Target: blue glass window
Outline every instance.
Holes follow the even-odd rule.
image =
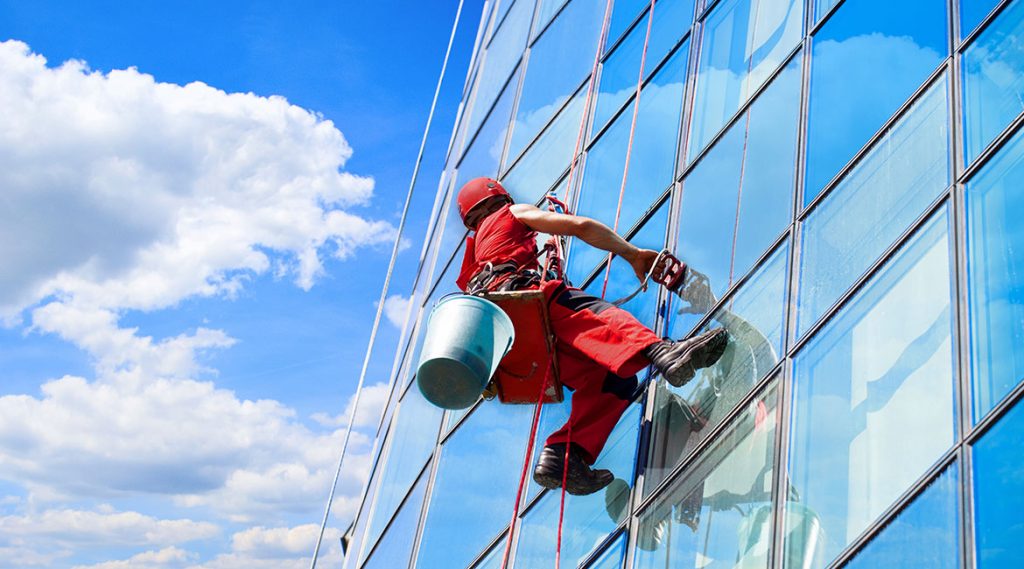
[[[489,553],[478,563],[474,567],[474,569],[502,569],[502,563],[504,559],[505,542],[503,540],[495,545]]]
[[[878,517],[951,446],[954,439],[954,402],[950,268],[947,215],[945,209],[928,222],[820,332],[808,342],[793,360],[794,387],[790,467],[791,495],[800,497],[788,507],[800,518],[814,517],[821,530],[811,534],[793,536],[787,542],[787,567],[806,567],[803,560],[813,560],[812,567],[823,567]]]
[[[715,6],[705,20],[700,62],[697,72],[697,86],[689,151],[690,159],[700,152],[759,87],[763,84],[774,69],[778,68],[801,39],[803,18],[803,0],[723,0]]]
[[[378,544],[369,560],[363,565],[361,569],[393,569],[407,566],[412,553],[412,549],[417,530],[429,476],[425,473],[418,481]]]
[[[650,4],[650,0],[614,0],[607,38],[607,43],[606,45],[609,49],[628,28],[636,21],[639,16],[640,11],[645,9]]]
[[[843,567],[849,569],[866,569],[908,567],[923,569],[955,569],[960,567],[959,541],[958,467],[955,463],[950,466],[903,510],[848,563]]]
[[[641,95],[626,186],[622,189],[623,176],[632,120],[632,112],[622,113],[588,151],[577,210],[578,214],[594,218],[622,232],[633,226],[654,201],[672,183],[675,164],[677,143],[683,98],[687,53],[685,47],[677,50],[670,60],[644,87]],[[620,190],[623,196],[621,212],[616,219]]]
[[[662,381],[657,382],[645,487],[645,494],[649,492],[714,429],[777,363],[783,351],[783,321],[785,307],[788,246],[781,246],[737,293],[716,312],[709,327],[724,327],[730,332],[730,342],[723,356],[716,365],[699,371],[694,379],[681,388],[675,388]],[[682,338],[697,320],[678,313],[679,303],[672,298],[669,335],[674,338]],[[702,292],[695,290],[690,291],[695,297]]]
[[[1024,215],[1024,195],[1020,190],[1020,180],[1024,179],[1024,131],[1018,133],[967,184],[968,254],[968,280],[970,320],[972,376],[974,396],[973,412],[976,422],[988,412],[1024,378],[1024,235],[1021,220]]]
[[[942,0],[923,0],[916,2],[891,2],[887,0],[848,0],[836,11],[813,38],[810,82],[805,194],[804,202],[808,204],[920,86],[944,59],[947,53],[946,1]]]
[[[542,32],[551,20],[566,3],[566,0],[539,0],[539,7],[533,32],[531,37],[535,37]],[[603,5],[601,14],[603,15]]]
[[[797,329],[801,335],[863,274],[949,184],[949,149],[947,95],[947,84],[945,77],[930,88],[879,141],[833,190],[831,195],[806,217],[802,229],[802,251]]]
[[[627,543],[626,534],[622,534],[616,539],[614,544],[609,546],[587,569],[621,569],[625,558],[626,548]]]
[[[837,4],[841,0],[814,0],[814,14],[815,22],[819,22],[831,8]]]
[[[960,0],[960,26],[961,40],[969,35],[999,3],[999,0]]]
[[[517,110],[510,145],[510,155],[517,155],[556,112],[572,95],[591,71],[599,41],[605,5],[605,0],[572,0],[531,48]]]
[[[683,183],[677,254],[681,259],[708,278],[715,296],[720,296],[739,278],[743,276],[790,223],[792,218],[797,133],[799,118],[800,60],[797,56],[690,172]]]
[[[1024,44],[1020,40],[1024,30],[1024,1],[1019,0],[1010,4],[971,44],[963,53],[962,62],[964,93],[963,97],[964,131],[964,149],[967,162],[972,163],[985,147],[1024,110]]]
[[[1020,524],[1021,514],[1024,509],[1024,463],[1021,459],[1021,442],[1024,438],[1024,405],[1017,403],[973,446],[973,467],[974,513],[977,567],[981,569],[1019,567],[1021,558],[1021,545],[1024,541],[1024,525]]]
[[[489,402],[478,407],[467,420],[443,446],[417,560],[417,567],[467,567],[508,523],[508,515],[513,505],[522,467],[523,453],[529,436],[533,407],[525,405],[505,405]]]
[[[753,401],[724,432],[640,517],[636,536],[635,569],[734,567],[748,569],[767,568],[772,539],[772,504],[774,441],[777,422],[777,400],[774,385]]]

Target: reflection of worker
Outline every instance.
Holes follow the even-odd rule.
[[[548,437],[534,472],[535,482],[552,489],[562,484],[565,452],[571,430],[565,491],[578,495],[594,493],[615,479],[609,470],[592,470],[591,465],[595,462],[613,428],[637,392],[638,383],[635,375],[650,364],[674,386],[682,386],[694,376],[696,370],[713,364],[721,356],[729,340],[724,329],[711,330],[684,342],[664,341],[627,312],[556,279],[541,282],[536,243],[537,232],[578,238],[590,245],[626,259],[640,280],[653,268],[659,253],[634,247],[602,223],[585,217],[547,212],[530,205],[515,204],[505,189],[497,181],[482,177],[469,182],[458,192],[458,207],[465,225],[476,233],[468,238],[458,286],[469,293],[489,289],[495,282],[512,283],[508,288],[539,288],[547,299],[562,383],[575,391],[568,423]]]

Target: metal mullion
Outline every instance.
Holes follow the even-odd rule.
[[[713,9],[720,3],[719,0],[703,0],[703,6],[698,12],[696,19],[702,21],[707,18]]]
[[[416,569],[419,552],[426,525],[433,496],[432,497],[438,471],[440,467],[441,459],[441,446],[438,442],[432,454],[432,458],[429,462],[429,476],[419,519],[417,523],[414,538],[413,545],[408,565],[408,569]]]
[[[951,68],[952,56],[947,56],[915,91],[859,149],[856,153],[818,192],[814,199],[798,212],[798,219],[802,221],[832,193],[839,186],[846,176],[860,164],[880,141],[884,138],[909,111],[946,73]]]
[[[801,74],[801,89],[797,133],[797,155],[795,161],[794,185],[791,208],[791,251],[787,275],[787,301],[784,328],[785,353],[789,353],[789,348],[796,340],[797,302],[797,294],[799,289],[800,265],[803,243],[803,224],[799,222],[799,214],[803,203],[806,178],[806,156],[809,115],[809,99],[811,59],[811,43],[807,40],[803,44],[803,56]],[[814,0],[807,0],[809,4]]]
[[[471,58],[467,67],[467,71],[461,98],[465,99],[472,84],[472,80],[477,69],[476,65],[479,57],[482,44],[487,33],[492,16],[488,9],[491,0],[485,0],[481,12],[481,18],[471,53]],[[484,18],[486,14],[486,22]]]
[[[582,561],[573,565],[573,567],[587,567],[598,559],[602,555],[609,550],[611,546],[619,537],[626,528],[621,522],[615,529],[608,533],[600,544],[584,557]]]
[[[603,61],[610,57],[611,55],[625,40],[646,14],[650,7],[650,3],[645,3],[643,8],[641,8],[639,12],[614,41],[610,45],[606,43],[605,49],[601,55]],[[614,11],[614,2],[613,4],[613,13]]]
[[[440,444],[442,445],[447,444],[453,435],[486,400],[480,398],[470,407],[466,414],[459,418],[449,429],[447,426],[447,419],[450,411],[446,412],[445,416],[443,420],[442,429],[443,433],[440,437]]]
[[[511,111],[505,131],[504,139],[499,157],[497,170],[495,176],[499,178],[504,170],[505,161],[509,159],[509,154],[511,150],[511,142],[524,86],[526,73],[532,53],[532,49],[528,47],[521,58],[517,72],[519,76],[511,108]]]
[[[781,569],[784,565],[785,529],[785,511],[789,493],[789,447],[792,407],[790,393],[793,381],[793,367],[791,358],[781,358],[782,368],[777,376],[778,382],[776,386],[777,410],[777,429],[774,445],[773,467],[774,482],[772,490],[773,499],[772,542],[769,552],[768,566]]]
[[[960,456],[960,444],[955,444],[934,463],[906,490],[849,544],[827,565],[828,569],[837,569],[854,558],[867,545],[879,534],[885,529],[917,498],[951,466],[955,464]]]
[[[686,167],[690,134],[691,123],[694,111],[694,104],[696,89],[697,73],[699,69],[699,58],[703,41],[703,25],[695,18],[690,27],[686,74],[684,78],[684,89],[680,122],[680,130],[678,135],[675,162],[673,172],[673,180],[680,180],[680,174]]]
[[[428,458],[425,464],[422,466],[413,483],[402,497],[395,510],[382,529],[374,542],[370,547],[365,556],[363,565],[359,565],[359,561],[357,558],[357,567],[362,567],[372,556],[375,552],[402,509],[406,504],[422,477],[426,474],[430,464],[430,458]],[[372,522],[372,518],[367,521],[367,531]],[[374,501],[374,508],[376,505],[376,498]],[[365,548],[366,541],[362,544]]]
[[[958,51],[962,52],[973,43],[974,40],[990,26],[992,22],[996,20],[1006,8],[1010,4],[1015,0],[1001,0],[975,28],[972,32],[959,43]],[[959,16],[956,21],[959,28]]]
[[[531,33],[533,30],[533,25],[537,20],[543,0],[535,3],[535,12],[531,18],[530,29],[528,32],[528,47],[532,47],[554,24],[558,18],[568,7],[572,0],[563,0],[563,3],[544,26],[538,30],[535,35]]]
[[[1024,112],[1022,112],[975,158],[973,163],[966,167],[961,176],[962,181],[967,182],[993,158],[997,155],[1002,148],[1013,138],[1024,123]]]
[[[800,351],[810,340],[814,336],[831,321],[834,315],[843,309],[851,299],[857,295],[889,261],[893,257],[897,254],[916,233],[920,228],[931,220],[932,216],[948,205],[946,200],[951,200],[953,185],[939,194],[936,198],[900,235],[893,243],[886,248],[879,258],[875,260],[826,311],[821,314],[810,328],[806,329],[800,337],[796,339],[789,353],[794,354]]]
[[[823,26],[838,10],[841,6],[845,4],[845,0],[839,0],[836,4],[827,10],[825,14],[814,23],[810,29],[809,27],[808,35],[812,36],[818,33]],[[811,11],[811,20],[814,21],[814,13],[813,15],[814,8],[812,4]]]
[[[723,418],[718,424],[714,426],[702,440],[674,466],[664,479],[653,488],[650,493],[641,500],[634,513],[639,518],[651,505],[655,501],[666,493],[668,488],[679,479],[686,470],[707,450],[720,440],[719,438],[758,396],[763,395],[766,388],[771,382],[775,380],[785,361],[784,358],[778,362],[761,378],[751,388]]]
[[[977,567],[975,538],[973,490],[974,486],[973,465],[973,447],[963,442],[961,448],[959,496],[960,512],[959,529],[961,533],[961,549],[962,567],[969,568]]]
[[[1017,405],[1024,396],[1024,381],[1020,381],[1001,401],[985,414],[985,416],[975,424],[969,433],[965,436],[964,443],[972,445],[977,443],[979,439],[985,435],[1000,419]]]
[[[498,535],[491,539],[477,556],[471,560],[467,567],[471,568],[475,567],[479,564],[489,555],[493,552],[495,547],[501,543],[507,535],[508,526],[506,524],[498,534]]]

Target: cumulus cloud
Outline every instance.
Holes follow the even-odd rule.
[[[360,398],[359,405],[353,424],[353,428],[374,427],[378,424],[389,394],[387,383],[377,383],[365,387]],[[349,399],[343,413],[333,416],[323,413],[314,414],[311,418],[319,424],[330,427],[345,427],[352,413],[352,409],[356,402],[354,393]]]
[[[110,561],[92,565],[76,565],[71,569],[174,569],[184,567],[188,563],[196,559],[197,555],[175,547],[168,547],[159,550],[143,552],[125,560]]]
[[[35,514],[0,517],[0,540],[14,542],[36,539],[44,539],[52,543],[65,544],[80,542],[101,542],[109,545],[124,544],[133,545],[174,544],[215,537],[220,531],[213,523],[192,521],[187,519],[171,520],[161,520],[136,512],[112,512],[54,509]]]
[[[384,305],[384,313],[388,321],[400,331],[405,325],[408,312],[411,305],[411,299],[400,294],[388,295]]]

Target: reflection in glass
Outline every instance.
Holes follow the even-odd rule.
[[[1021,442],[1024,438],[1024,405],[1017,403],[973,446],[974,517],[977,565],[979,569],[1019,567],[1021,557],[1021,548],[1024,541],[1024,525],[1020,524],[1021,514],[1024,509],[1024,464],[1021,460]]]
[[[473,569],[502,569],[502,565],[504,554],[505,544],[504,540],[508,538],[503,538],[503,540],[497,543],[480,562],[475,565]]]
[[[964,151],[968,164],[974,161],[985,147],[1024,110],[1024,44],[1020,40],[1024,30],[1024,1],[1017,0],[1009,5],[971,44],[964,52],[962,59],[964,93],[963,98],[964,130]]]
[[[555,15],[565,4],[567,0],[539,0],[539,6],[532,35],[534,38],[543,31],[548,24]],[[603,13],[603,4],[602,6],[602,15]]]
[[[429,474],[425,473],[419,480],[397,514],[368,561],[363,565],[361,569],[393,569],[407,566],[410,558],[426,490]]]
[[[841,0],[814,0],[814,14],[815,22],[819,22],[831,8],[837,4]]]
[[[592,217],[621,232],[633,226],[652,203],[672,182],[675,165],[677,142],[682,106],[687,58],[686,41],[642,90],[628,175],[624,191],[622,183],[633,112],[623,112],[588,151],[577,210],[578,214]],[[623,197],[620,216],[615,219],[621,191]]]
[[[724,326],[730,333],[730,342],[721,359],[714,366],[697,371],[696,377],[683,387],[675,388],[662,381],[656,383],[655,408],[651,429],[651,444],[646,472],[645,493],[649,492],[714,429],[777,363],[782,352],[783,313],[785,308],[788,244],[780,247],[750,281],[713,316],[710,327]],[[675,313],[679,311],[677,299],[673,299],[669,336],[682,338],[696,322]],[[695,294],[700,291],[688,290],[684,294]]]
[[[558,15],[553,23],[532,46],[518,105],[510,145],[510,155],[516,156],[521,150],[577,89],[591,71],[599,41],[606,0],[571,0],[570,4]]]
[[[947,53],[946,1],[942,0],[923,0],[916,2],[892,2],[888,0],[856,0],[845,2],[813,37],[808,117],[805,204],[809,203],[820,191],[920,86],[944,59]]]
[[[960,567],[959,543],[958,468],[956,463],[950,466],[904,509],[849,562],[842,567],[851,569],[899,568],[908,567],[934,569],[955,569]]]
[[[502,405],[489,401],[479,407],[459,430],[443,445],[416,566],[425,568],[442,567],[466,567],[508,523],[507,515],[514,501],[522,466],[523,453],[528,437],[533,408],[527,405]]]
[[[960,34],[962,39],[969,35],[999,3],[999,0],[960,0]]]
[[[613,7],[607,37],[606,49],[611,47],[628,28],[632,24],[637,20],[640,11],[649,6],[651,0],[614,0]]]
[[[722,0],[706,18],[699,66],[689,153],[691,159],[705,147],[735,113],[784,61],[786,57],[799,42],[802,36],[803,0]]]
[[[766,568],[772,541],[772,504],[774,441],[777,422],[777,398],[774,383],[763,395],[752,402],[725,431],[640,517],[636,540],[634,569],[687,568],[697,569],[738,568],[750,569]]]
[[[748,272],[753,264],[791,222],[798,123],[801,60],[798,56],[779,74],[777,78],[701,160],[683,182],[678,253],[681,259],[706,276],[715,295],[720,297],[738,279]]]
[[[814,512],[823,530],[810,539],[796,538],[787,541],[787,561],[821,555],[814,567],[822,567],[850,543],[946,451],[954,440],[953,357],[951,346],[950,269],[946,210],[942,210],[914,236],[794,359],[794,386],[790,475],[795,491],[791,497],[793,511]]]
[[[608,547],[601,555],[601,556],[588,566],[587,569],[621,569],[624,561],[627,542],[627,536],[624,532],[616,539],[614,544]]]
[[[1024,179],[1024,134],[1018,132],[997,155],[980,170],[967,185],[966,193],[968,228],[968,278],[971,342],[972,379],[974,388],[974,420],[978,421],[1024,378],[1024,223],[1024,195],[1021,191],[1020,180]]]
[[[357,565],[356,561],[363,557],[358,554],[363,544],[370,512],[369,503],[364,503],[358,515],[352,533],[353,538],[349,544],[344,566],[345,569],[354,569]],[[365,496],[373,496],[380,480],[381,469],[372,466],[367,484]],[[376,454],[371,461],[371,465],[376,465],[381,455],[381,450],[389,441],[385,430],[378,436],[385,437],[381,444],[377,446]]]
[[[805,333],[820,317],[883,253],[949,184],[949,145],[947,113],[947,85],[944,77],[927,91],[881,139],[833,190],[830,196],[806,217],[803,227],[798,324],[798,333]]]

